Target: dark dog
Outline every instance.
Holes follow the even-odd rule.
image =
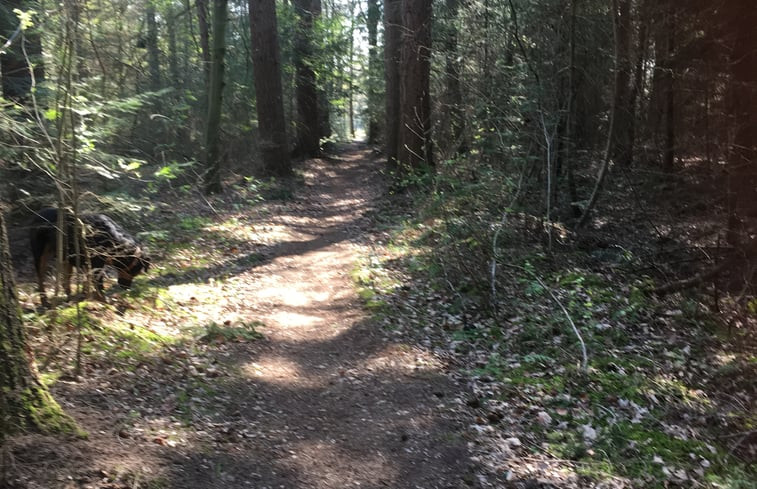
[[[83,239],[79,240],[78,255],[74,239],[74,218],[69,213],[65,218],[64,241],[67,255],[63,281],[66,294],[70,296],[70,276],[74,266],[86,271],[89,264],[94,274],[97,298],[103,298],[103,279],[105,266],[113,266],[118,272],[118,284],[124,288],[129,288],[134,277],[143,271],[147,271],[151,261],[134,238],[108,217],[102,214],[84,214],[80,216],[83,227]],[[57,244],[58,211],[54,208],[42,209],[37,215],[30,236],[31,246],[38,283],[38,290],[43,304],[47,304],[44,286],[44,279],[48,263],[55,255]]]

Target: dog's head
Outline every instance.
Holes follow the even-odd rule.
[[[151,263],[150,257],[141,250],[137,248],[137,253],[122,267],[118,267],[118,285],[127,290],[130,287],[134,278],[141,273],[147,271]]]

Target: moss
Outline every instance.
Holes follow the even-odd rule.
[[[85,438],[89,435],[80,428],[72,418],[66,414],[45,388],[41,386],[37,388],[28,388],[21,393],[20,399],[22,407],[23,416],[27,420],[19,428],[33,428],[45,433],[61,433],[74,435],[81,438]]]

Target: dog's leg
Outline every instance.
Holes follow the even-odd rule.
[[[102,302],[107,302],[104,293],[104,283],[105,269],[103,268],[93,269],[94,289],[94,295],[96,299]]]
[[[63,280],[64,290],[68,298],[72,297],[71,296],[71,288],[70,284],[73,267],[73,265],[68,262],[64,264],[63,271]]]
[[[41,251],[34,249],[34,255],[35,269],[37,276],[38,292],[40,296],[41,304],[46,307],[49,307],[49,303],[44,288],[44,281],[49,258],[53,251],[48,242]]]

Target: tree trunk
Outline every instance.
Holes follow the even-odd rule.
[[[278,37],[275,0],[249,0],[249,7],[253,65],[260,141],[260,149],[265,172],[270,175],[284,176],[290,175],[292,171],[288,148],[284,112],[281,73],[281,58]]]
[[[385,0],[384,19],[384,36],[385,40],[384,53],[385,70],[386,136],[386,154],[389,165],[395,166],[397,162],[398,150],[398,141],[400,125],[400,71],[399,67],[401,50],[402,16],[402,0]]]
[[[461,73],[460,64],[458,60],[458,41],[457,18],[460,0],[446,0],[445,6],[447,11],[447,32],[445,38],[445,74],[447,98],[446,103],[449,113],[449,120],[451,136],[452,152],[459,154],[468,152],[468,145],[465,139],[464,132],[465,122],[462,104],[462,92],[460,79]]]
[[[733,47],[730,66],[731,76],[729,103],[730,114],[734,130],[734,134],[728,161],[728,209],[729,213],[728,232],[728,240],[731,245],[738,245],[744,231],[740,222],[743,216],[757,214],[757,114],[755,110],[757,103],[757,42],[757,10],[746,2],[730,11],[729,31],[734,33]]]
[[[630,0],[619,0],[618,11],[614,14],[617,19],[617,43],[616,50],[617,54],[616,67],[617,87],[615,95],[617,110],[615,116],[616,128],[612,151],[613,157],[620,165],[630,165],[632,158],[632,142],[629,141],[631,121],[635,116],[630,97],[630,82],[631,68],[630,57],[631,35],[631,15]]]
[[[578,195],[575,181],[574,140],[576,116],[576,106],[577,88],[575,50],[576,52],[576,24],[578,8],[578,0],[571,0],[569,46],[568,101],[568,106],[566,111],[565,132],[565,139],[563,147],[564,153],[563,157],[566,170],[569,197],[573,216],[577,218],[581,216],[581,210],[578,204]]]
[[[348,95],[349,129],[350,138],[355,139],[355,133],[354,102],[354,90],[355,86],[354,77],[354,44],[355,22],[355,3],[354,1],[350,3],[350,17],[351,21],[349,35],[348,75],[349,81]]]
[[[146,9],[146,17],[147,29],[146,44],[148,63],[148,68],[150,79],[150,89],[157,92],[161,87],[160,64],[159,60],[158,31],[155,7],[152,1],[148,1]]]
[[[41,38],[38,25],[22,31],[19,26],[19,20],[13,10],[20,9],[25,11],[33,8],[30,2],[19,0],[6,0],[0,7],[0,35],[4,40],[13,38],[13,42],[0,56],[0,73],[2,73],[2,93],[5,98],[20,103],[25,103],[33,86],[44,81],[44,69],[42,61],[42,51]],[[35,21],[39,19],[35,15]],[[28,58],[24,56],[24,50]],[[30,70],[30,64],[34,69]]]
[[[672,172],[674,168],[675,152],[675,89],[674,63],[673,60],[675,48],[675,30],[676,26],[675,17],[675,6],[672,0],[669,0],[666,16],[665,29],[666,33],[665,46],[665,58],[666,62],[663,76],[663,80],[665,103],[664,107],[665,119],[665,136],[663,152],[663,169],[667,172]]]
[[[207,17],[208,11],[207,4],[207,0],[196,0],[197,11],[201,53],[203,62],[203,70],[205,77],[206,86],[209,86],[211,60],[209,34],[209,29]]]
[[[4,215],[0,212],[0,442],[7,435],[15,432],[29,429],[47,432],[64,432],[82,434],[72,419],[65,414],[49,393],[47,389],[38,379],[26,338],[14,280]]]
[[[221,110],[223,99],[223,88],[224,56],[226,52],[226,20],[228,13],[228,0],[213,0],[213,51],[210,66],[210,88],[208,92],[208,120],[205,132],[205,148],[206,158],[205,163],[207,171],[205,175],[205,192],[209,194],[221,192],[221,149],[219,143],[221,128]]]
[[[176,34],[177,14],[176,9],[172,3],[167,9],[166,26],[168,38],[169,58],[170,86],[176,88],[180,88],[182,84],[182,80],[180,75],[179,68],[177,38]]]
[[[330,105],[326,87],[320,86],[317,89],[318,115],[318,137],[319,141],[331,137],[330,112]],[[322,12],[322,5],[321,0],[313,0],[313,17],[316,22],[321,18]]]
[[[604,153],[603,163],[588,202],[579,221],[576,226],[577,230],[581,229],[588,221],[592,211],[597,202],[608,173],[612,156],[613,141],[615,140],[615,134],[617,129],[616,120],[616,116],[619,109],[620,98],[618,96],[618,91],[622,90],[620,86],[623,80],[619,69],[620,55],[618,51],[620,45],[619,41],[621,24],[619,2],[622,0],[613,0],[612,8],[613,31],[615,50],[615,67],[613,103],[610,111],[607,141]]]
[[[368,63],[367,99],[368,109],[368,132],[367,136],[369,144],[376,144],[380,138],[381,128],[379,103],[380,105],[379,82],[378,77],[380,71],[378,53],[378,23],[381,15],[378,0],[368,0],[367,9],[367,20],[368,42],[369,48]]]
[[[433,167],[432,148],[430,134],[430,72],[432,0],[403,0],[402,5],[403,30],[400,69],[400,106],[401,110],[397,152],[399,165],[407,171],[416,171]]]
[[[637,108],[639,96],[643,91],[644,79],[644,69],[647,56],[650,16],[649,0],[642,0],[638,10],[639,14],[638,41],[636,48],[636,57],[634,63],[634,76],[628,103],[631,116],[628,122],[626,141],[628,141],[629,147],[629,151],[627,155],[627,160],[620,163],[632,164],[634,157],[634,150],[636,139],[636,132],[638,111]]]
[[[298,24],[294,36],[294,62],[297,75],[295,88],[298,112],[297,131],[296,154],[307,157],[314,157],[320,154],[318,103],[316,77],[315,72],[312,67],[313,59],[313,48],[312,44],[313,30],[313,0],[294,0],[293,4],[298,18]]]

